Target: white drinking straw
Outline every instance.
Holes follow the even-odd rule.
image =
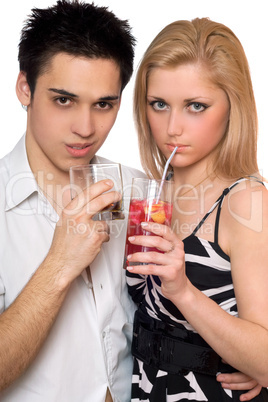
[[[160,185],[160,187],[158,195],[156,202],[158,204],[160,197],[163,186],[166,176],[169,165],[171,160],[176,152],[177,148],[178,149],[177,145],[172,152],[165,165],[164,171],[162,177]]]

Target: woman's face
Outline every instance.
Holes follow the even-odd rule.
[[[198,64],[187,64],[172,68],[155,68],[150,74],[148,80],[147,103],[147,115],[152,134],[156,143],[167,159],[176,145],[178,149],[172,161],[173,168],[182,168],[197,164],[205,167],[212,153],[220,142],[226,131],[229,117],[229,102],[226,93],[210,81],[207,70]]]

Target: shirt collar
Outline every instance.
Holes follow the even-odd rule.
[[[6,187],[6,203],[5,210],[7,211],[17,206],[26,199],[33,193],[38,191],[38,186],[33,173],[31,170],[28,160],[26,151],[25,138],[25,134],[20,140],[12,151],[9,155],[9,178]]]
[[[102,163],[102,159],[104,158],[102,158],[97,155],[96,155],[90,160],[90,164],[97,164]]]
[[[25,144],[26,135],[24,134],[23,136],[9,155],[9,173],[10,175],[6,187],[6,201],[5,210],[7,211],[17,206],[35,192],[39,192],[38,186],[36,180],[32,171],[29,164],[26,149],[26,142]],[[106,159],[99,156],[95,155],[89,163],[107,163]]]

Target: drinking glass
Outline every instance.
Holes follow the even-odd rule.
[[[163,224],[170,227],[171,223],[173,202],[173,181],[169,180],[155,180],[140,178],[133,178],[132,183],[127,230],[124,264],[124,268],[131,265],[138,265],[141,263],[132,263],[127,260],[127,256],[137,252],[156,251],[160,252],[159,250],[154,248],[131,244],[128,240],[129,236],[150,235],[152,234],[141,227],[141,222],[154,222],[157,224]],[[161,190],[159,195],[160,188]]]
[[[109,220],[124,219],[123,204],[123,189],[121,169],[121,165],[114,163],[110,163],[108,164],[95,164],[72,166],[70,169],[70,175],[71,195],[72,199],[76,197],[79,194],[86,188],[95,183],[101,180],[109,179],[113,181],[114,185],[110,191],[115,191],[119,192],[122,196],[121,200],[117,202],[111,204],[93,217],[94,220]]]

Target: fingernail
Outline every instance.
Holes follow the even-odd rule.
[[[135,238],[136,237],[132,236],[127,239],[131,242],[135,240]]]
[[[130,260],[132,257],[132,255],[128,255],[127,258],[127,260]]]
[[[113,182],[111,180],[107,180],[105,183],[109,186],[111,186],[109,187],[113,186]]]
[[[141,226],[146,227],[144,226],[148,226],[148,223],[146,222],[141,222]]]

